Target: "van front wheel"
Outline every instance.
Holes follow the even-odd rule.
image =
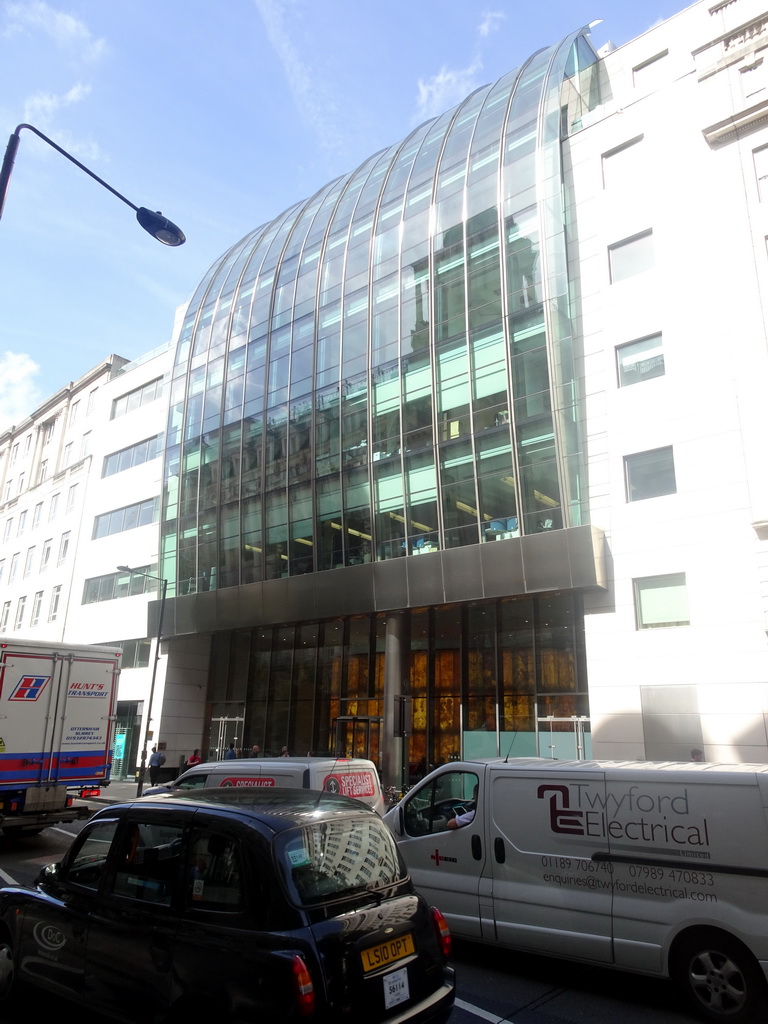
[[[685,991],[695,1010],[706,1019],[723,1024],[745,1024],[756,1019],[759,1010],[764,1010],[767,991],[765,981],[754,957],[744,945],[726,934],[713,929],[701,931],[685,939],[675,956],[674,975]]]

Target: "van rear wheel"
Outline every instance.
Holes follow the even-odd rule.
[[[756,960],[747,948],[727,934],[712,929],[701,931],[686,938],[675,955],[674,974],[696,1012],[707,1019],[722,1024],[746,1024],[756,1019],[759,1012],[764,1012],[768,989]]]

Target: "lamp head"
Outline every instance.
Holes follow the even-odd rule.
[[[166,218],[159,212],[153,212],[143,207],[137,210],[136,217],[141,226],[158,240],[164,244],[171,246],[177,246],[183,244],[186,240],[185,236],[181,229]]]
[[[132,572],[132,569],[129,567],[124,565],[120,565],[116,567],[118,571],[127,572]]]

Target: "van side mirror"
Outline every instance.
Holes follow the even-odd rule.
[[[35,884],[42,886],[53,883],[57,880],[59,875],[60,863],[56,862],[44,866],[39,872],[35,879]]]

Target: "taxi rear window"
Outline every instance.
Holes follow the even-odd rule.
[[[368,890],[374,890],[395,884],[406,876],[391,832],[377,817],[360,817],[311,823],[286,832],[278,839],[277,854],[284,876],[295,901],[304,906],[313,906]]]

